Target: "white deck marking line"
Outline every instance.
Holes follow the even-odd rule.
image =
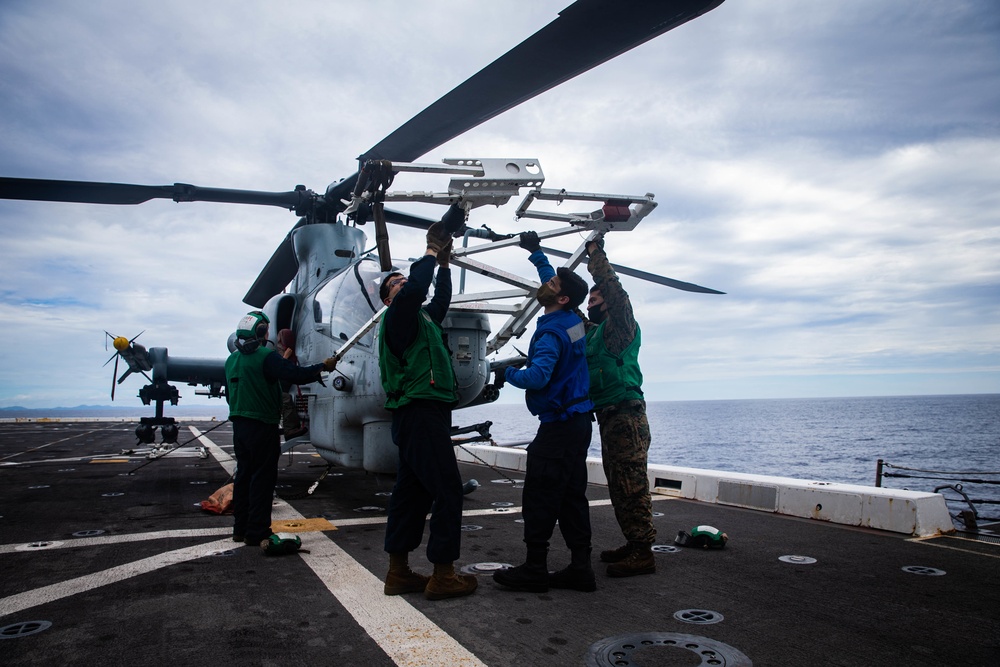
[[[236,462],[234,458],[227,453],[199,430],[193,426],[189,426],[189,430],[201,441],[216,460],[227,472],[229,475],[233,475],[236,467]]]
[[[204,557],[213,551],[223,550],[232,546],[231,540],[227,539],[179,549],[118,566],[99,572],[24,592],[0,599],[0,617],[1,617],[123,580],[168,566]]]
[[[299,555],[364,630],[399,667],[446,667],[457,665],[472,667],[487,667],[476,656],[400,596],[385,596],[383,590],[383,582],[350,556],[328,536],[322,533],[302,534],[304,548],[311,552]],[[272,512],[274,519],[287,520],[305,519],[300,513],[284,501],[276,500]]]
[[[385,524],[388,516],[383,515],[351,519],[338,519],[326,517],[329,522],[336,527]],[[468,510],[463,511],[462,517],[506,514],[518,514],[522,512],[520,505],[500,508]],[[610,499],[602,499],[589,501],[590,507],[611,505]],[[660,496],[653,496],[651,500],[655,502],[676,500],[672,497]]]
[[[299,555],[303,560],[364,630],[399,667],[448,667],[456,665],[472,667],[487,667],[476,656],[400,596],[384,596],[383,582],[350,556],[329,537],[322,533],[307,533],[302,535],[304,548],[310,551]],[[272,518],[278,520],[301,520],[306,518],[284,500],[276,499],[272,511]],[[192,430],[213,454],[222,450],[206,436],[198,434],[192,426]]]
[[[327,588],[348,611],[364,630],[396,664],[402,667],[446,667],[457,665],[472,667],[485,667],[484,663],[401,596],[386,596],[383,592],[383,582],[361,565],[326,536],[312,532],[302,545],[311,551],[300,555]]]
[[[476,656],[400,596],[385,596],[382,590],[383,583],[323,533],[306,533],[304,542],[310,552],[299,555],[366,632],[399,667],[444,667],[454,665],[486,667]],[[176,550],[73,579],[0,599],[0,617],[182,562],[195,559],[234,546],[230,538]],[[202,531],[171,531],[104,538],[81,538],[64,546],[84,546],[87,540],[126,542],[163,536],[167,533],[180,533],[190,537]],[[191,426],[192,432],[202,441],[220,464],[231,473],[236,463],[207,437]],[[276,500],[274,514],[278,520],[301,520],[306,518],[284,501]],[[469,515],[495,514],[495,510],[470,510]],[[385,522],[383,517],[377,519],[350,521],[354,523]],[[590,505],[608,505],[610,500],[597,500]],[[0,553],[14,550],[3,547]]]
[[[35,543],[40,544],[47,540],[38,540],[32,543],[13,543],[0,545],[0,554],[31,550],[35,551],[96,546],[120,543],[147,541],[159,539],[212,537],[222,535],[227,535],[232,531],[228,526],[219,528],[179,529],[139,533],[76,538],[46,546],[30,548],[26,545]],[[336,527],[385,524],[388,519],[385,515],[351,519],[326,519]],[[500,514],[519,514],[523,509],[518,506],[502,508],[468,510],[463,512],[463,516],[482,516]],[[591,506],[605,506],[611,504],[609,499],[589,501]],[[655,497],[651,498],[655,502],[674,499],[670,497]]]
[[[964,540],[967,538],[963,538],[948,536],[933,536],[929,538],[911,538],[906,541],[919,543],[928,546],[938,547],[991,558],[1000,558],[1000,554],[992,554],[965,548],[928,541],[926,540],[934,539],[938,537],[947,537],[950,539]],[[977,540],[966,540],[975,542]]]
[[[97,546],[120,543],[137,542],[173,538],[190,538],[213,537],[231,534],[231,527],[222,528],[186,529],[180,529],[131,534],[114,535],[74,538],[50,546],[28,547],[27,544],[41,544],[49,540],[43,540],[27,543],[10,544],[0,545],[0,554],[27,551],[42,551],[56,549]]]
[[[35,447],[0,458],[0,462],[17,456],[42,449],[49,446],[87,435],[104,430],[107,430],[103,428],[86,431]]]

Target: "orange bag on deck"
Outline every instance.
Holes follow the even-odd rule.
[[[232,514],[233,483],[228,483],[211,495],[208,500],[203,500],[200,504],[203,511],[219,514]]]

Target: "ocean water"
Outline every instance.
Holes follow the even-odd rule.
[[[987,479],[999,481],[1000,474],[1000,394],[964,395],[651,402],[646,406],[653,438],[648,461],[659,464],[781,476],[820,481],[874,485],[878,458],[895,467],[885,471],[927,477],[945,477],[949,479],[885,478],[882,486],[925,491],[963,479]],[[457,411],[452,420],[457,427],[492,420],[492,435],[497,444],[528,443],[537,429],[537,421],[521,403],[480,406]],[[70,418],[76,416],[129,417],[149,414],[149,408],[112,409],[85,406],[57,411],[0,410],[0,417],[44,416]],[[1000,501],[1000,484],[962,483],[963,490],[974,500]],[[225,420],[225,403],[214,406],[191,406],[172,409],[174,416],[212,415]],[[1000,504],[977,504],[980,515],[1000,518]],[[596,425],[590,455],[600,456],[600,440]],[[968,473],[959,475],[942,475],[908,471],[899,468]],[[961,499],[957,493],[947,490],[942,493],[949,499]],[[951,502],[953,512],[960,507]]]
[[[895,467],[885,471],[930,477],[946,476],[897,469],[901,467],[972,473],[942,479],[884,478],[883,487],[928,491],[958,479],[984,479],[981,473],[1000,472],[1000,394],[968,395],[651,402],[646,406],[652,434],[649,463],[791,477],[821,481],[874,485],[878,458]],[[456,413],[455,424],[491,420],[494,440],[501,445],[530,440],[538,425],[523,405],[479,406]],[[963,490],[973,499],[1000,500],[1000,485],[963,483]],[[978,504],[980,515],[1000,517],[1000,505]],[[596,426],[590,454],[600,456],[600,441]],[[946,497],[959,498],[958,494],[946,490]],[[987,477],[1000,482],[1000,474]]]

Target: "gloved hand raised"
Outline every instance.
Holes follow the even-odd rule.
[[[451,237],[446,227],[445,223],[439,221],[434,223],[428,228],[426,236],[427,248],[433,250],[439,254],[443,247],[451,242]]]
[[[540,249],[540,241],[536,232],[532,231],[528,231],[520,233],[520,239],[519,246],[531,252],[534,252]]]
[[[604,238],[605,237],[601,236],[596,239],[587,243],[585,248],[588,256],[593,254],[597,249],[604,250]]]
[[[323,361],[324,370],[328,372],[332,372],[336,367],[338,361],[336,357],[329,357]]]

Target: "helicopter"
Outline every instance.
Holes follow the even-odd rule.
[[[657,206],[652,195],[601,194],[542,188],[546,178],[537,158],[446,158],[441,165],[412,162],[447,141],[541,93],[717,7],[723,0],[636,0],[625,3],[577,0],[546,26],[431,105],[358,157],[358,171],[334,182],[320,194],[300,185],[287,192],[233,190],[180,183],[158,186],[0,177],[0,198],[134,206],[153,199],[249,204],[285,208],[299,217],[246,293],[244,302],[269,316],[272,344],[281,328],[296,331],[298,357],[306,364],[334,355],[340,361],[326,386],[304,387],[310,421],[310,443],[328,463],[376,472],[394,472],[397,458],[389,433],[390,418],[378,378],[377,336],[382,307],[377,297],[378,284],[387,270],[406,272],[407,262],[393,259],[389,247],[388,223],[424,230],[436,220],[386,207],[419,202],[449,206],[462,214],[453,234],[463,245],[453,251],[452,264],[461,270],[463,287],[467,272],[499,282],[506,288],[455,294],[445,326],[460,387],[459,408],[496,401],[501,383],[489,380],[520,357],[489,361],[526,330],[538,308],[532,297],[539,284],[473,258],[517,245],[517,236],[469,226],[479,206],[502,206],[527,191],[514,217],[561,223],[563,227],[538,233],[542,240],[583,233],[584,240],[572,253],[545,247],[550,256],[564,257],[567,268],[576,268],[585,257],[585,244],[613,231],[630,231]],[[153,373],[138,395],[144,404],[156,404],[155,417],[142,419],[135,432],[140,441],[150,443],[158,426],[167,442],[176,440],[176,423],[163,415],[164,403],[177,404],[180,395],[172,381],[204,387],[208,396],[225,395],[224,359],[171,358],[166,348],[145,348],[121,336],[114,348],[128,367],[127,373]],[[394,192],[390,188],[398,173],[445,174],[450,180],[445,191]],[[580,201],[600,203],[596,210],[565,214],[538,212],[534,203]],[[616,266],[620,272],[688,291],[720,294],[715,290]],[[490,315],[506,315],[506,321],[492,337]],[[364,228],[370,222],[375,230],[375,247],[370,250]]]

